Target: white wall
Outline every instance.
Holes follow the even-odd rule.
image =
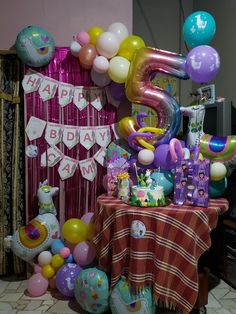
[[[119,21],[126,25],[132,34],[132,0],[57,0],[0,0],[0,50],[8,49],[13,46],[17,35],[22,29],[30,25],[37,25],[46,29],[50,32],[56,43],[56,47],[69,46],[73,36],[80,31],[87,30],[91,27],[97,25],[106,29],[111,23]]]

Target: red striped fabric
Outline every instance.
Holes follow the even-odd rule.
[[[218,199],[210,200],[208,208],[194,207],[184,205],[180,207],[171,203],[167,206],[155,208],[146,208],[134,207],[112,197],[101,195],[97,200],[97,204],[94,242],[99,251],[99,268],[111,274],[111,286],[113,287],[122,275],[126,276],[131,286],[138,289],[148,285],[152,285],[155,301],[160,300],[176,306],[185,313],[189,313],[193,307],[196,301],[198,293],[198,260],[202,253],[206,251],[211,245],[210,231],[217,226],[218,216],[224,213],[228,208],[228,201],[222,198]],[[146,228],[145,235],[141,238],[134,238],[131,234],[131,225],[134,220],[138,220],[144,224]]]

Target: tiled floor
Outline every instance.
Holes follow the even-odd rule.
[[[47,293],[41,297],[32,298],[26,294],[26,280],[18,281],[11,281],[8,279],[0,279],[0,314],[36,314],[49,313],[60,314],[85,313],[79,306],[75,299],[69,300],[64,298],[55,290]],[[210,291],[208,301],[207,310],[207,314],[236,314],[236,291],[221,280],[216,287]],[[166,311],[160,313],[171,313]]]

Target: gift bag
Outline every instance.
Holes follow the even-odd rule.
[[[177,163],[175,174],[174,197],[174,203],[178,205],[188,205],[204,207],[208,207],[208,199],[209,201],[208,192],[209,184],[210,162],[208,159],[200,160],[199,157],[199,148],[197,147],[194,152],[194,155],[192,159],[187,159],[179,161]]]
[[[129,165],[126,159],[122,157],[117,157],[113,156],[112,160],[108,163],[107,168],[107,192],[108,196],[112,196],[117,197],[118,193],[118,176],[119,174],[124,172],[128,172]]]

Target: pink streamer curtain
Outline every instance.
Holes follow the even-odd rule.
[[[97,163],[98,172],[93,182],[88,181],[82,177],[79,167],[77,167],[74,176],[64,181],[60,180],[58,172],[59,163],[52,168],[40,166],[40,160],[41,154],[49,148],[43,134],[41,138],[29,142],[26,136],[26,146],[32,144],[37,146],[39,153],[37,157],[33,158],[26,157],[26,186],[27,220],[30,220],[38,214],[37,191],[40,182],[48,179],[50,185],[59,187],[59,195],[54,197],[54,203],[57,209],[59,219],[61,223],[70,218],[79,218],[85,213],[89,211],[94,211],[97,197],[104,192],[102,182],[107,169]],[[72,103],[62,108],[59,106],[57,93],[52,100],[44,102],[41,99],[38,92],[36,92],[25,95],[25,127],[31,115],[49,122],[59,123],[63,125],[88,126],[110,125],[116,122],[116,108],[107,102],[102,110],[98,111],[89,104],[86,108],[81,111]],[[72,56],[67,48],[56,48],[55,55],[48,66],[36,69],[37,72],[60,81],[72,84],[76,86],[93,86],[90,76],[90,71],[81,68],[78,59]],[[96,144],[88,151],[82,145],[78,144],[70,150],[61,142],[57,146],[65,155],[78,160],[82,160],[92,157],[99,150],[100,146]]]

